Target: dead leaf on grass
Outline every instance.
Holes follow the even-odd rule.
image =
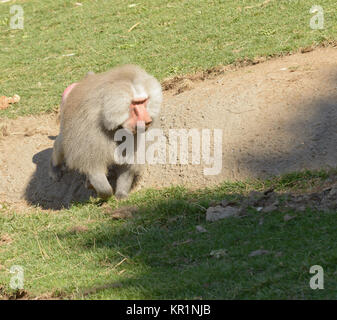
[[[6,109],[8,108],[10,104],[12,104],[16,103],[20,101],[20,96],[16,94],[12,97],[0,96],[0,110]]]

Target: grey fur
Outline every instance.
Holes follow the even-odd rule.
[[[149,97],[147,108],[149,114],[154,121],[158,118],[162,99],[161,87],[158,81],[139,67],[134,65],[116,67],[107,72],[99,74],[91,74],[78,83],[71,91],[62,105],[60,117],[60,132],[55,142],[51,160],[50,175],[54,180],[58,180],[62,175],[61,169],[63,160],[69,169],[73,169],[85,174],[89,180],[87,184],[95,189],[99,197],[105,199],[112,195],[112,189],[106,177],[108,169],[111,165],[116,165],[114,154],[117,145],[113,138],[114,131],[122,126],[129,116],[129,107],[133,98],[134,88],[143,88]],[[128,196],[135,175],[139,170],[138,165],[117,165],[116,197],[120,198]]]

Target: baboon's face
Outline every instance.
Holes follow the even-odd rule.
[[[137,129],[147,130],[150,125],[151,125],[152,121],[152,119],[147,109],[148,98],[144,99],[133,99],[129,107],[129,118],[124,122],[122,126],[133,133],[136,133]]]

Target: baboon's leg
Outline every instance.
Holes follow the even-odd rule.
[[[61,140],[60,135],[55,139],[52,155],[50,162],[49,174],[51,178],[55,181],[59,181],[63,175],[62,166],[64,158],[64,156],[61,144]]]
[[[129,168],[121,168],[117,171],[116,190],[115,195],[117,199],[121,199],[127,197],[132,185],[134,178],[135,174],[133,170]]]
[[[112,189],[104,172],[103,173],[99,173],[89,174],[88,177],[89,181],[92,186],[96,191],[99,198],[105,199],[109,198],[112,194]]]

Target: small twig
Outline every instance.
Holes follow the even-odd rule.
[[[123,259],[113,267],[113,269],[117,268],[119,266],[128,259],[126,258]]]
[[[69,254],[68,250],[65,249],[62,245],[59,238],[56,233],[54,233],[59,246],[60,246],[60,248],[64,250],[67,254]]]
[[[102,274],[106,274],[108,273],[112,270],[114,270],[119,266],[124,263],[127,259],[128,258],[123,258],[122,260],[111,268],[110,268]],[[123,273],[125,271],[124,269]],[[120,274],[120,272],[117,273]]]
[[[132,26],[128,31],[129,32],[130,32],[140,24],[142,22],[138,22]]]
[[[37,235],[35,235],[36,241],[37,241],[40,252],[43,259],[44,261],[46,257],[48,260],[49,258],[49,257],[47,253],[45,251],[40,243],[40,242]]]

